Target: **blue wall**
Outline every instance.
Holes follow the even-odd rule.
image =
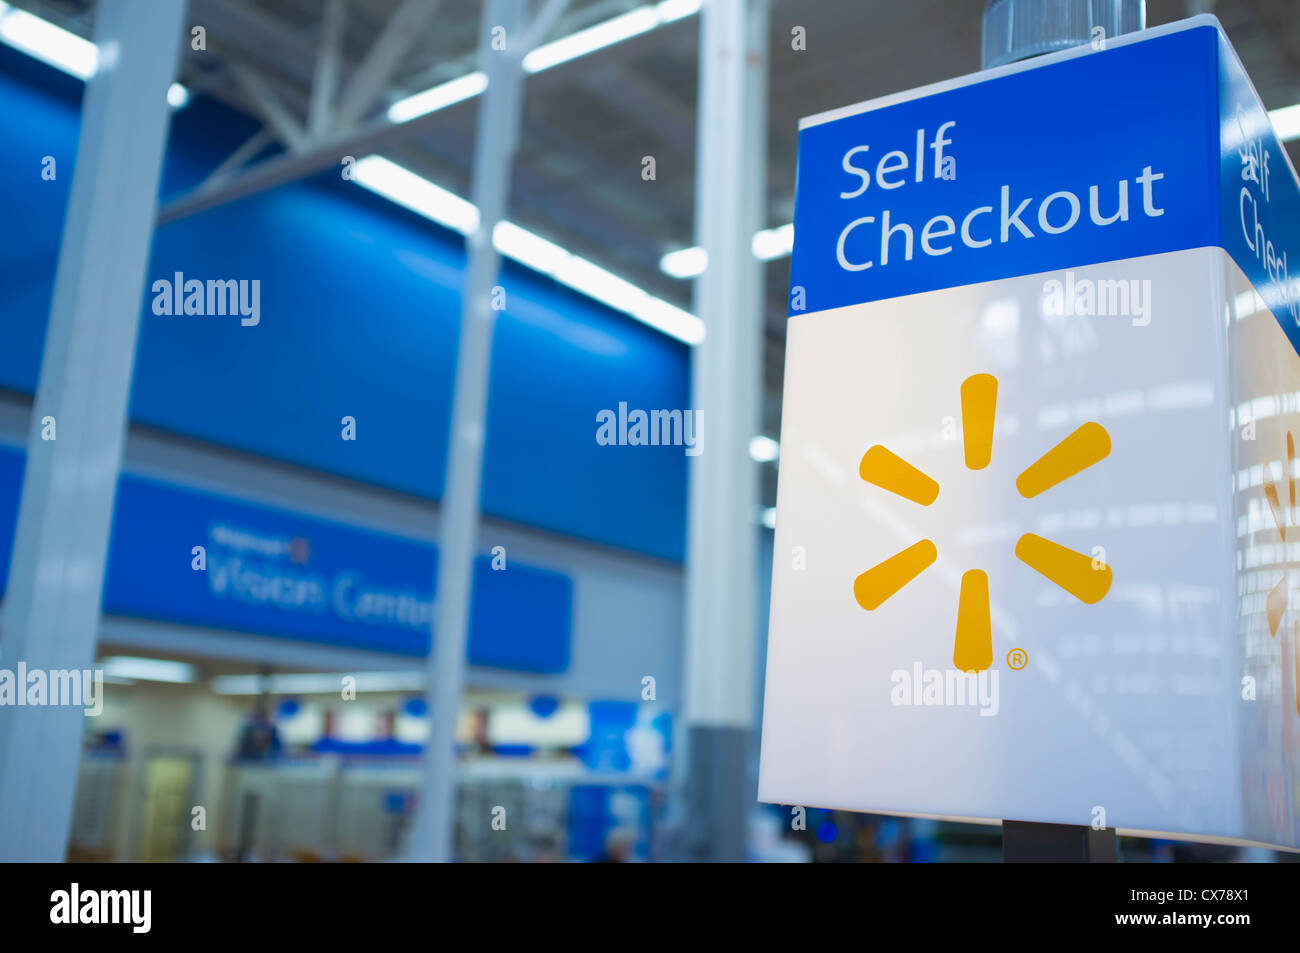
[[[138,423],[426,498],[442,497],[464,262],[463,239],[328,173],[164,226],[157,231],[146,284],[130,414]],[[507,263],[502,276],[508,302],[497,323],[483,485],[483,508],[490,515],[679,562],[684,554],[686,470],[682,448],[597,446],[596,413],[626,400],[630,408],[686,408],[688,399],[688,348],[525,269]],[[64,213],[75,161],[80,83],[0,47],[0,174],[4,180],[6,228],[0,238],[0,387],[31,394],[35,389]],[[162,193],[169,195],[193,185],[256,127],[247,119],[201,97],[174,118]],[[190,279],[261,279],[261,322],[242,328],[238,318],[153,315],[149,285],[178,271]],[[58,180],[44,183],[38,174],[45,154],[58,159]],[[345,414],[358,422],[355,443],[339,438]]]

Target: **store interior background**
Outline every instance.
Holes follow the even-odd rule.
[[[684,806],[681,725],[687,461],[680,447],[598,448],[592,407],[689,407],[689,345],[599,300],[506,261],[506,283],[518,300],[498,327],[485,475],[482,551],[500,544],[512,564],[537,573],[536,588],[487,606],[456,733],[461,762],[455,854],[464,861],[647,861],[679,857],[696,832]],[[464,242],[444,206],[413,211],[333,169],[160,226],[148,275],[262,278],[260,339],[210,317],[184,325],[144,309],[123,470],[144,488],[190,492],[182,510],[207,532],[219,524],[348,555],[372,582],[406,585],[402,546],[436,546]],[[219,598],[184,608],[148,545],[177,545],[190,573],[187,538],[160,524],[139,548],[115,528],[97,665],[106,673],[103,713],[88,719],[68,859],[98,861],[382,861],[402,856],[420,783],[419,754],[428,730],[423,659],[387,624],[382,649],[367,645],[358,622],[314,635],[308,623],[265,624],[265,605],[240,623]],[[681,310],[692,309],[698,22],[689,14],[529,78],[508,218]],[[750,448],[760,487],[755,641],[761,666],[733,677],[760,679],[777,471],[789,242],[798,117],[978,70],[981,2],[774,0],[771,11],[765,248],[763,421]],[[13,17],[31,16],[81,39],[93,32],[94,0],[12,0],[0,4],[0,170],[8,195],[0,257],[0,583],[5,577],[46,318],[74,161],[82,80],[24,50]],[[306,128],[327,2],[191,0],[188,21],[206,26],[207,50],[183,49],[163,181],[162,207],[206,180],[242,144],[264,159],[285,149],[286,127],[267,112],[277,102]],[[998,828],[809,809],[805,830],[791,830],[789,807],[753,804],[747,855],[767,861],[980,861],[1000,858]],[[1149,26],[1209,11],[1219,17],[1270,110],[1300,103],[1300,6],[1288,0],[1149,0]],[[474,0],[443,0],[353,118],[358,122],[472,69],[480,11]],[[474,98],[450,105],[382,149],[382,157],[461,197],[469,195],[476,111]],[[347,0],[338,67],[343,92],[403,8],[402,0]],[[1123,860],[1284,860],[1270,851],[1124,838]],[[564,36],[647,6],[637,0],[571,0],[549,35]],[[350,447],[336,435],[341,415],[356,414],[362,437]],[[59,159],[56,181],[28,185],[46,153]],[[482,820],[500,805],[511,820],[503,832]],[[806,29],[807,49],[791,49],[792,27]],[[656,158],[654,181],[643,179],[643,156]],[[339,695],[347,677],[357,679],[354,701]]]

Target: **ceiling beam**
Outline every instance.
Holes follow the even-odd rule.
[[[558,19],[564,12],[571,0],[539,0],[541,7],[527,26],[525,36],[523,40],[524,48],[531,50],[543,42]]]
[[[248,138],[219,164],[196,189],[196,191],[207,191],[217,188],[232,178],[236,173],[265,148],[276,140],[266,128],[262,127]]]
[[[447,119],[447,110],[436,110],[396,124],[382,115],[353,127],[335,131],[320,139],[308,138],[299,151],[263,160],[219,187],[205,193],[193,191],[169,202],[160,209],[158,223],[162,225],[315,173],[338,164],[345,155],[359,157],[381,151],[389,145],[432,128]],[[682,23],[675,23],[628,39],[613,47],[593,53],[583,59],[586,66],[594,66],[606,57],[624,57],[635,56],[661,42],[675,29],[684,29]],[[573,82],[575,74],[573,69],[561,67],[530,76],[527,81],[528,92],[540,92]],[[472,108],[473,99],[449,108]],[[341,112],[336,114],[336,121],[341,121]]]
[[[411,133],[413,127],[437,113],[417,117],[404,124],[395,124],[384,119],[374,121],[358,130],[349,130],[346,134],[329,136],[304,147],[302,151],[289,153],[261,161],[219,187],[205,192],[194,191],[169,202],[159,210],[158,224],[163,225],[316,173],[327,167],[339,164],[345,155],[362,156],[381,150],[389,144]]]
[[[402,4],[386,23],[357,68],[340,98],[335,117],[334,128],[348,127],[359,121],[389,84],[402,61],[415,43],[424,37],[428,26],[439,5],[438,0],[403,0]]]
[[[256,112],[265,119],[281,140],[293,151],[299,151],[306,146],[306,133],[299,119],[285,104],[271,84],[255,69],[245,63],[237,62],[230,65],[231,73],[249,96]]]
[[[324,11],[321,32],[317,48],[308,114],[308,130],[310,135],[317,138],[325,134],[334,123],[333,110],[340,68],[342,38],[347,14],[346,0],[327,0]]]
[[[412,92],[423,90],[471,72],[477,68],[477,51],[473,50],[456,57],[444,56],[410,76],[402,80],[403,87]],[[626,13],[638,4],[638,0],[592,0],[566,15],[558,17],[562,27],[559,33],[568,34],[590,27],[618,15]],[[618,44],[626,49],[630,49],[632,44],[659,31],[651,31]],[[530,89],[536,84],[536,79],[529,78]]]

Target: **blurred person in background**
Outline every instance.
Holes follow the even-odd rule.
[[[615,828],[607,834],[604,844],[604,852],[596,863],[627,863],[631,855],[634,842],[634,833],[624,828]]]

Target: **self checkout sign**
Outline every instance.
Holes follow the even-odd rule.
[[[1207,226],[1210,209],[1185,206],[1170,216],[1171,175],[1187,184],[1187,177],[1178,175],[1187,164],[1170,142],[1136,157],[1125,149],[1125,162],[1071,162],[1070,150],[1020,130],[1012,147],[1024,161],[1013,168],[1000,161],[1008,153],[987,148],[988,123],[978,119],[947,119],[929,134],[923,124],[910,125],[904,117],[926,101],[897,108],[864,122],[828,120],[801,133],[801,169],[819,169],[805,192],[801,186],[791,282],[804,300],[792,301],[791,314],[967,282],[1111,258],[1113,249],[1123,252],[1185,241],[1189,225]]]
[[[936,214],[921,224],[904,221],[888,208],[852,219],[839,233],[835,250],[836,263],[846,272],[861,272],[874,267],[888,267],[892,261],[911,262],[918,254],[939,259],[953,252],[958,242],[967,249],[981,249],[1000,243],[1065,235],[1081,224],[1102,228],[1130,220],[1130,181],[1122,178],[1113,188],[1113,205],[1104,211],[1102,186],[1090,185],[1085,195],[1067,188],[1042,197],[1020,195],[1009,185],[1002,185],[993,204],[976,205],[964,211]],[[873,183],[880,193],[903,188],[910,181],[908,153],[896,149],[881,155],[873,173],[860,164],[872,147],[863,143],[846,150],[841,163],[844,172],[861,179],[857,188],[839,193],[842,201],[864,197]],[[945,154],[944,147],[953,144],[945,135],[958,124],[951,120],[940,125],[929,145],[933,155],[933,179],[956,180],[956,158]],[[1151,218],[1165,214],[1155,198],[1155,184],[1165,176],[1148,165],[1132,178],[1133,193],[1141,195],[1141,204],[1133,209]],[[924,154],[926,129],[916,129],[915,183],[922,183],[926,177]],[[1112,191],[1107,188],[1104,201],[1112,201]],[[850,244],[862,251],[849,255]]]
[[[1300,845],[1300,688],[1300,600],[1288,597],[1300,431],[1300,341],[1288,253],[1300,240],[1300,188],[1255,93],[1216,21],[1207,16],[810,117],[801,122],[759,795],[771,803],[973,820],[1014,819]],[[1242,677],[1268,689],[1243,698]],[[1236,438],[1250,411],[1250,437]]]
[[[1271,217],[1272,153],[1265,143],[1265,136],[1272,128],[1260,129],[1257,115],[1253,118],[1242,105],[1237,105],[1234,125],[1238,140],[1236,151],[1241,163],[1241,185],[1237,197],[1241,241],[1256,264],[1263,269],[1269,280],[1267,288],[1278,296],[1268,303],[1276,310],[1284,310],[1293,325],[1300,325],[1300,297],[1289,275],[1288,252],[1281,242],[1275,246],[1272,231],[1264,225]]]
[[[1236,112],[1236,126],[1240,141],[1237,151],[1241,159],[1242,169],[1241,177],[1245,183],[1254,183],[1258,191],[1258,197],[1252,196],[1249,188],[1243,186],[1241,198],[1243,210],[1242,222],[1243,233],[1250,238],[1253,229],[1247,229],[1244,211],[1247,202],[1256,202],[1261,197],[1265,202],[1269,201],[1269,189],[1271,158],[1269,152],[1264,146],[1260,136],[1251,134],[1248,128],[1249,123],[1245,109],[1239,106]],[[1256,227],[1258,227],[1258,216],[1256,216]]]

